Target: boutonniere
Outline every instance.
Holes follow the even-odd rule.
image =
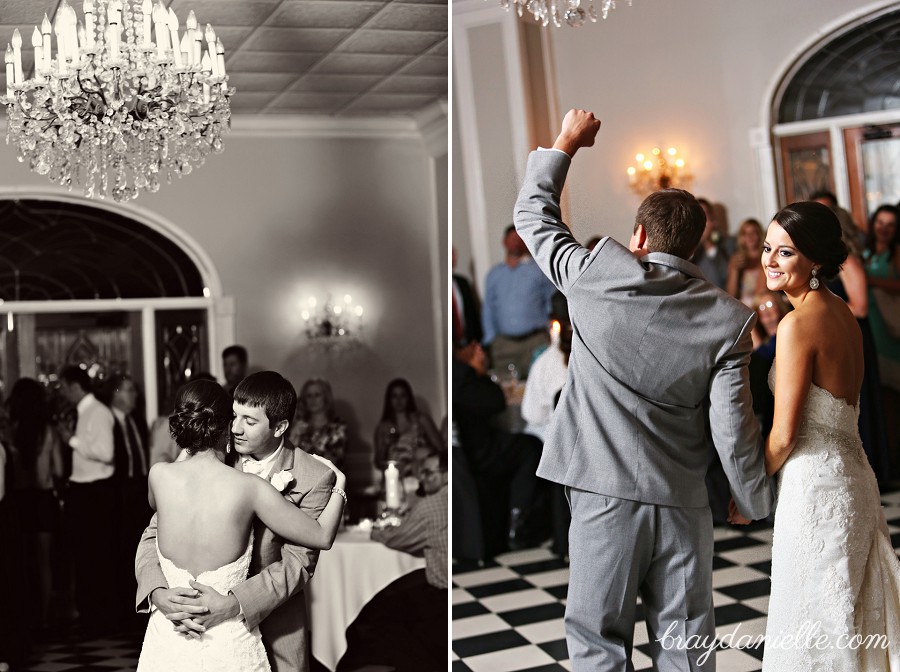
[[[280,492],[284,492],[295,479],[291,472],[286,470],[282,470],[271,477],[270,482],[272,486],[276,488]]]

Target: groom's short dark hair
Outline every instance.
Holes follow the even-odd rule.
[[[289,423],[293,421],[297,403],[296,393],[290,382],[274,371],[263,371],[249,375],[238,384],[234,391],[233,398],[235,402],[244,405],[263,409],[269,421],[270,428],[274,428],[280,421],[285,420]]]
[[[648,238],[648,249],[652,252],[663,252],[687,259],[691,257],[698,246],[706,225],[706,215],[696,198],[688,192],[680,189],[663,189],[648,196],[639,207],[635,223],[635,231],[638,224],[643,225]]]

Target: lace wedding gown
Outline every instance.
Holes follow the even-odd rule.
[[[249,631],[241,617],[231,619],[208,630],[198,639],[188,638],[174,631],[172,623],[157,609],[150,617],[138,665],[137,672],[270,672],[270,667],[258,628]],[[198,582],[211,587],[223,594],[246,579],[250,563],[253,544],[253,532],[243,555],[231,563],[216,569],[203,572],[196,578]],[[195,579],[189,572],[176,566],[161,554],[157,543],[157,552],[162,570],[170,587],[189,587],[189,581]]]
[[[763,672],[871,672],[900,671],[900,566],[888,534],[876,479],[864,453],[857,427],[859,409],[812,383],[803,413],[796,446],[780,471],[772,553],[772,580],[763,662]],[[774,387],[774,365],[769,378],[770,387]]]

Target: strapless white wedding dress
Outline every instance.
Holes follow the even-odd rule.
[[[900,671],[900,564],[890,542],[876,479],[866,457],[858,434],[858,405],[854,406],[812,383],[802,416],[796,446],[780,471],[772,553],[772,581],[763,662],[763,672],[873,672]],[[773,387],[774,366],[768,380]]]
[[[208,630],[198,639],[188,638],[174,631],[173,623],[157,610],[150,617],[137,668],[138,672],[270,672],[270,667],[258,628],[249,631],[241,617],[231,619]],[[225,566],[201,573],[195,580],[224,594],[247,578],[253,546],[252,531],[248,545],[242,556]],[[187,587],[194,578],[189,572],[176,566],[161,554],[157,544],[157,552],[162,570],[170,587]]]

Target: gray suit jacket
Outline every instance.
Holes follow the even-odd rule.
[[[254,541],[249,578],[231,591],[240,602],[248,628],[259,626],[267,653],[274,672],[303,672],[309,669],[307,633],[307,615],[303,589],[315,570],[319,552],[307,548],[286,543],[257,519],[254,524]],[[284,449],[271,473],[287,470],[294,476],[294,481],[284,495],[310,516],[317,518],[329,501],[335,481],[334,471],[285,440]],[[137,611],[147,611],[149,607],[148,595],[154,588],[167,586],[156,552],[157,519],[154,515],[139,544],[136,557],[136,576],[138,584],[136,603]]]
[[[613,497],[666,506],[701,507],[709,504],[704,479],[707,468],[707,431],[711,432],[740,512],[756,520],[769,514],[772,500],[749,389],[748,370],[755,313],[705,280],[697,267],[682,258],[654,252],[641,259],[610,238],[603,239],[592,252],[577,243],[560,217],[559,199],[571,159],[559,151],[540,151],[530,154],[525,181],[515,207],[515,226],[540,267],[568,299],[574,334],[566,384],[548,432],[538,475],[565,485]]]

